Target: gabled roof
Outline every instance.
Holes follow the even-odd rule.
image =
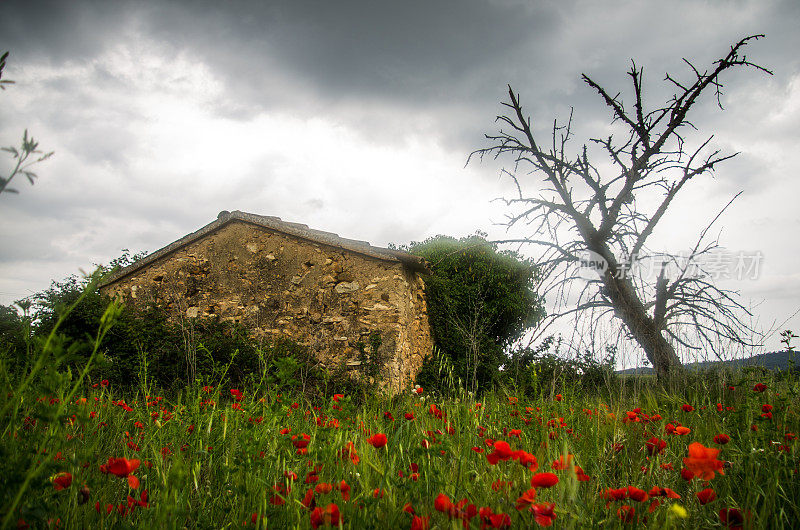
[[[334,233],[311,229],[305,224],[286,222],[275,216],[264,216],[238,211],[231,212],[225,211],[220,212],[216,220],[194,232],[148,255],[142,259],[116,272],[102,282],[101,287],[110,284],[123,278],[167,255],[212,233],[231,222],[243,222],[313,242],[318,243],[387,261],[401,263],[413,271],[428,272],[427,264],[424,259],[406,252],[373,246],[365,241],[343,238]]]

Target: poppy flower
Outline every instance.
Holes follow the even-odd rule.
[[[415,417],[413,413],[405,413],[404,416],[405,419],[410,421],[415,419]]]
[[[140,465],[140,460],[138,459],[116,458],[110,457],[107,463],[99,467],[102,473],[111,474],[123,478],[130,476]]]
[[[301,435],[292,435],[292,443],[296,449],[304,449],[309,445],[311,436],[305,433],[301,433]]]
[[[764,392],[767,388],[768,387],[764,384],[762,383],[758,383],[754,385],[753,390],[754,391],[759,393]]]
[[[741,511],[735,508],[724,508],[719,511],[719,517],[721,524],[727,528],[738,530],[744,528],[744,517]]]
[[[678,494],[669,488],[655,486],[648,491],[648,495],[651,497],[666,497],[676,499],[682,498]]]
[[[339,483],[338,488],[344,501],[349,501],[350,497],[351,487],[347,484],[345,480],[343,480]]]
[[[555,399],[555,400],[561,402],[563,398],[562,394],[556,394]]]
[[[553,486],[559,482],[559,478],[556,474],[549,472],[542,472],[534,475],[531,479],[531,487],[539,487],[548,488]]]
[[[730,440],[730,437],[726,434],[716,434],[713,439],[714,443],[721,445],[727,444]]]
[[[687,481],[691,481],[695,476],[694,472],[686,468],[682,468],[680,473],[682,478]]]
[[[717,459],[720,450],[706,447],[698,442],[695,442],[689,445],[689,456],[683,459],[686,468],[693,472],[694,476],[699,477],[703,480],[710,480],[714,478],[716,471],[724,475],[723,466],[724,462]]]
[[[503,441],[496,441],[493,446],[495,451],[487,455],[487,461],[492,465],[496,465],[499,460],[507,461],[513,456],[513,452],[510,446],[507,442]]]
[[[331,526],[339,526],[341,519],[339,509],[337,505],[332,503],[324,508],[317,507],[311,512],[310,519],[313,528],[315,529],[322,525]]]
[[[563,454],[559,459],[552,462],[550,467],[554,470],[564,470],[572,465],[573,456],[572,454],[568,454],[565,462]]]
[[[534,455],[523,450],[519,450],[514,452],[512,458],[518,461],[521,465],[525,467],[530,471],[535,472],[538,468],[538,461]]]
[[[240,401],[243,399],[243,395],[241,391],[237,389],[233,388],[235,389],[230,389],[230,392],[232,396],[236,401]]]
[[[510,516],[504,513],[498,513],[496,514],[492,514],[488,516],[488,524],[493,528],[510,528],[512,522]]]
[[[631,506],[627,505],[623,505],[617,510],[617,514],[621,521],[626,524],[634,522],[635,514],[635,508]]]
[[[704,505],[716,499],[717,496],[715,491],[709,487],[705,489],[696,493],[697,498],[701,505]]]
[[[54,490],[58,491],[67,488],[69,488],[72,482],[72,477],[71,473],[67,472],[59,472],[53,479]]]
[[[628,495],[628,488],[625,487],[617,489],[613,488],[608,488],[604,490],[600,493],[600,498],[611,501],[616,501],[626,499]]]
[[[637,502],[642,502],[646,501],[649,497],[646,491],[637,488],[632,486],[628,486],[627,490],[629,498]]]
[[[537,492],[535,488],[530,488],[519,497],[516,501],[515,505],[517,510],[520,510],[532,504],[535,500]]]
[[[453,507],[452,502],[448,496],[442,493],[437,496],[434,501],[434,507],[438,512],[448,513]]]
[[[349,458],[354,465],[359,463],[360,459],[356,452],[353,442],[348,441],[345,445],[340,451],[340,456],[342,459]]]
[[[683,426],[679,426],[675,428],[675,433],[682,436],[691,433],[691,430],[688,428]]]
[[[556,514],[554,510],[555,506],[555,503],[548,503],[544,502],[531,505],[530,510],[534,515],[534,519],[539,526],[547,527],[552,526],[553,522],[556,518]]]
[[[430,516],[421,517],[416,515],[413,515],[411,527],[411,530],[428,530],[430,525],[429,520],[430,520]]]
[[[330,493],[333,489],[333,485],[329,483],[319,483],[314,487],[315,493],[324,494]]]
[[[684,412],[690,412],[694,411],[694,407],[692,405],[688,404],[684,404],[681,408]]]
[[[657,454],[662,455],[664,454],[664,450],[667,446],[667,442],[654,436],[644,443],[645,450],[647,448],[647,454],[651,456]]]
[[[311,508],[316,506],[314,495],[314,489],[310,488],[306,493],[301,503],[307,508]]]
[[[387,438],[386,434],[381,433],[377,433],[367,439],[368,443],[377,449],[384,447],[387,443]]]
[[[269,503],[276,506],[285,504],[285,497],[291,490],[291,488],[288,488],[281,483],[278,483],[271,488],[277,493],[270,496]]]

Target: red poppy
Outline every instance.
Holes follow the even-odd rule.
[[[72,477],[71,473],[67,472],[59,472],[53,479],[54,490],[58,491],[67,488],[69,488],[72,482]]]
[[[625,499],[628,495],[628,488],[625,487],[617,489],[613,488],[608,488],[604,490],[600,493],[600,498],[611,501],[616,501]]]
[[[510,446],[507,442],[503,441],[496,441],[493,446],[495,451],[487,455],[487,459],[490,464],[495,465],[497,464],[499,460],[507,461],[513,456],[513,452]]]
[[[662,496],[670,498],[677,499],[682,498],[678,494],[669,488],[666,488],[654,486],[647,494],[651,497],[660,497]]]
[[[109,473],[122,478],[127,477],[133,473],[140,465],[140,460],[138,459],[117,458],[110,457],[107,464],[101,465],[100,468],[101,472],[108,474]]]
[[[421,517],[416,515],[413,515],[411,527],[411,530],[428,530],[430,523],[429,524],[430,516]]]
[[[684,404],[681,408],[684,412],[690,412],[694,411],[694,407],[692,405],[688,404]]]
[[[406,420],[414,420],[415,418],[414,414],[412,413],[405,413],[404,416]]]
[[[563,398],[562,394],[558,394],[555,396],[555,400],[561,402]]]
[[[682,478],[687,481],[691,481],[695,476],[694,472],[686,468],[682,468],[680,473]]]
[[[316,506],[314,495],[314,489],[310,488],[306,493],[301,503],[307,508],[311,508]]]
[[[686,435],[692,432],[689,428],[683,426],[680,426],[676,427],[675,432],[678,435]]]
[[[764,392],[767,388],[768,387],[764,384],[762,383],[758,383],[754,385],[753,390],[753,391],[758,392]]]
[[[230,389],[230,392],[232,396],[236,401],[240,401],[243,399],[243,395],[241,391],[237,389]]]
[[[296,449],[304,449],[309,445],[311,437],[305,433],[301,433],[301,435],[292,435],[292,443]]]
[[[649,497],[646,491],[637,488],[629,485],[627,489],[628,493],[628,497],[632,500],[638,502],[642,502],[646,501]]]
[[[520,510],[532,504],[535,500],[537,492],[535,488],[530,488],[519,497],[516,501],[515,505],[517,510]]]
[[[555,503],[548,503],[540,503],[534,504],[530,507],[530,511],[534,514],[534,518],[537,524],[544,527],[548,527],[551,526],[556,518],[556,514],[554,510],[555,506]]]
[[[315,529],[322,525],[331,526],[338,526],[341,520],[338,506],[332,502],[331,504],[324,508],[317,507],[311,512],[310,521],[314,529]]]
[[[287,488],[284,484],[280,483],[274,485],[273,490],[277,493],[270,496],[269,501],[271,505],[284,505],[285,501],[284,497],[291,491],[291,488]]]
[[[564,470],[568,468],[572,465],[573,456],[572,454],[568,454],[565,462],[563,454],[559,459],[552,462],[550,467],[554,470]]]
[[[649,455],[659,454],[663,454],[667,444],[665,441],[656,437],[653,437],[645,442],[645,447]]]
[[[351,487],[347,484],[345,480],[343,480],[339,483],[338,488],[344,501],[349,501],[350,497]]]
[[[314,487],[315,492],[321,494],[325,494],[330,493],[333,489],[333,485],[329,483],[319,483]]]
[[[556,474],[548,472],[542,472],[534,475],[531,479],[531,487],[539,487],[548,488],[553,486],[559,482],[559,478]]]
[[[510,528],[512,522],[510,516],[504,513],[498,513],[496,514],[492,514],[488,517],[489,521],[489,525],[493,528]]]
[[[623,505],[617,510],[617,514],[621,521],[626,524],[634,522],[635,514],[635,508],[631,506],[627,505]]]
[[[522,466],[526,467],[530,471],[535,472],[538,468],[538,461],[534,455],[523,450],[518,450],[520,451],[515,451],[512,457],[519,462]]]
[[[715,491],[709,487],[705,489],[696,493],[697,498],[701,505],[704,505],[716,499],[717,496]]]
[[[434,501],[434,507],[437,511],[445,513],[449,513],[453,506],[452,502],[448,496],[444,494],[439,494]]]
[[[721,445],[727,444],[730,440],[730,437],[726,434],[716,434],[713,439],[714,443]]]
[[[723,466],[724,462],[717,459],[720,449],[708,448],[697,442],[695,442],[689,445],[689,457],[683,459],[686,468],[693,472],[694,476],[699,477],[703,480],[710,480],[714,478],[716,471],[724,476]]]
[[[719,511],[719,518],[722,525],[728,528],[736,530],[742,529],[744,526],[744,517],[741,511],[735,508],[724,508]]]
[[[354,465],[359,463],[360,459],[356,452],[353,442],[348,441],[345,445],[340,451],[340,456],[342,459],[349,458]]]
[[[387,443],[387,438],[386,434],[381,433],[377,433],[367,439],[367,442],[374,447],[378,449],[384,447]]]

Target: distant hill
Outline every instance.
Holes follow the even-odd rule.
[[[725,361],[707,361],[692,363],[685,365],[686,368],[696,370],[719,366],[734,368],[739,368],[747,366],[759,366],[771,370],[782,370],[794,367],[800,370],[800,352],[791,353],[787,351],[777,351],[758,355],[743,359],[736,359]],[[616,371],[617,374],[624,375],[647,375],[655,373],[654,369],[649,367],[640,367]]]

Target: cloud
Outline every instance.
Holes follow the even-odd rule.
[[[27,129],[57,156],[39,167],[41,178],[33,188],[20,184],[20,196],[0,196],[0,223],[13,228],[0,235],[0,294],[1,303],[95,262],[112,260],[122,248],[154,250],[213,220],[221,209],[237,209],[272,215],[378,244],[402,243],[442,233],[464,236],[479,228],[503,238],[503,206],[488,200],[509,193],[510,181],[497,177],[504,160],[464,163],[469,152],[484,145],[482,134],[493,131],[509,83],[519,92],[541,139],[548,140],[554,117],[563,121],[574,111],[575,150],[589,138],[614,131],[608,110],[579,76],[584,72],[629,103],[631,97],[625,72],[632,58],[645,69],[647,104],[658,105],[672,94],[662,78],[666,70],[685,80],[691,75],[681,57],[705,67],[743,35],[764,32],[768,37],[749,47],[747,56],[775,71],[773,78],[745,69],[724,79],[723,113],[710,96],[699,103],[694,118],[700,141],[714,132],[714,148],[741,154],[686,191],[653,243],[681,250],[735,192],[747,190],[724,217],[723,243],[732,248],[763,249],[770,264],[762,281],[800,285],[788,270],[793,258],[784,248],[787,227],[797,227],[792,200],[800,190],[792,171],[798,165],[796,125],[800,106],[800,39],[795,31],[800,5],[789,0],[722,3],[624,1],[611,6],[586,0],[531,2],[513,0],[387,3],[304,1],[281,3],[188,1],[120,3],[11,0],[0,3],[0,48],[11,50],[6,76],[19,83],[0,95],[0,143],[7,146]],[[527,192],[537,193],[540,178],[524,177]],[[0,158],[0,171],[8,170],[9,159]]]

